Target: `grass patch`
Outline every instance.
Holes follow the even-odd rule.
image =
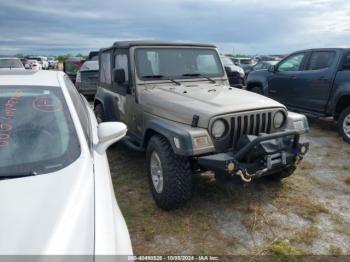
[[[312,162],[305,160],[303,160],[298,167],[299,168],[302,170],[310,170],[315,168],[316,166],[317,165]]]
[[[346,184],[350,185],[350,176],[347,176],[343,178],[343,180]]]
[[[303,229],[297,232],[294,237],[291,241],[294,243],[295,242],[299,244],[302,243],[302,244],[311,245],[316,238],[319,237],[320,233],[317,227],[313,226],[309,226],[309,227]]]
[[[268,247],[267,251],[275,257],[274,261],[297,261],[296,257],[293,257],[297,255],[301,255],[305,254],[304,250],[297,248],[292,245],[291,244],[289,240],[277,240],[279,241],[275,241],[272,245]]]
[[[331,255],[338,256],[342,254],[342,249],[336,246],[332,245],[330,245],[329,250],[329,252]]]
[[[285,209],[293,209],[294,212],[300,216],[311,221],[315,221],[316,218],[318,214],[323,213],[327,214],[330,212],[329,211],[323,204],[315,202],[308,198],[305,194],[301,195],[300,194],[288,193],[289,194],[280,195],[276,200],[279,206]]]
[[[319,129],[312,128],[307,134],[307,136],[312,137],[323,137],[325,134],[325,132]]]
[[[253,232],[260,229],[264,226],[265,219],[264,215],[264,211],[260,204],[254,203],[250,203],[247,208],[246,214],[247,212],[247,214],[241,222],[245,226],[248,231]]]
[[[336,231],[342,234],[345,234],[350,235],[350,226],[349,224],[341,223],[342,224],[337,224],[335,227]]]

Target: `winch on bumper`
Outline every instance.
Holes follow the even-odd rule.
[[[260,134],[259,136],[247,135],[242,136],[239,141],[235,150],[231,150],[228,152],[205,156],[198,158],[198,164],[204,169],[228,175],[229,176],[240,176],[244,182],[250,182],[252,179],[276,173],[289,169],[294,169],[299,163],[307,152],[309,147],[309,143],[300,143],[300,132],[293,130],[286,131],[270,134]]]

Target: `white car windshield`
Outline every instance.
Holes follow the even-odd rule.
[[[1,91],[0,96],[0,178],[7,178],[37,174],[43,174],[52,172],[63,168],[76,160],[80,154],[80,146],[73,123],[61,90],[57,87],[42,87],[0,86]]]
[[[24,68],[22,62],[18,59],[14,59],[10,58],[8,59],[0,59],[0,68]]]
[[[147,80],[174,78],[186,78],[198,76],[209,77],[220,77],[224,75],[221,62],[219,56],[215,50],[202,48],[138,48],[136,51],[136,58],[137,72],[140,79]]]

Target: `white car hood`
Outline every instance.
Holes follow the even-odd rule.
[[[94,181],[92,161],[81,157],[71,165],[66,168],[54,173],[28,177],[0,181],[0,254],[31,254],[35,255],[50,254],[93,254],[94,250]]]

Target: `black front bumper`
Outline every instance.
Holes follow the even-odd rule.
[[[247,135],[242,137],[238,143],[238,147],[227,152],[200,157],[198,159],[198,164],[202,169],[209,170],[216,172],[223,173],[229,176],[242,175],[249,180],[255,178],[276,173],[281,171],[295,168],[307,152],[309,147],[309,143],[300,143],[300,135],[298,131],[285,131],[271,134],[263,134],[259,136],[251,136]]]

